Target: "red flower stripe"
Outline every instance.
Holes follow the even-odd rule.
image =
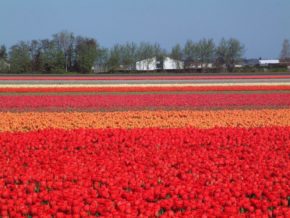
[[[124,130],[120,129],[94,130],[76,130],[72,131],[56,130],[48,130],[25,133],[0,133],[0,216],[5,217],[127,217],[245,217],[290,217],[289,202],[290,195],[289,180],[290,127],[284,128],[259,128],[251,129],[229,128],[216,128],[208,130],[189,129],[142,129]]]
[[[59,108],[66,109],[64,108],[85,109],[114,109],[118,108],[123,109],[128,108],[135,109],[141,109],[153,107],[157,108],[164,107],[179,108],[196,107],[201,108],[220,107],[224,108],[229,107],[260,106],[290,106],[290,94],[249,94],[251,95],[243,94],[149,94],[145,95],[87,95],[65,96],[0,96],[0,110],[15,109],[25,109],[29,108],[33,109],[50,108]]]
[[[173,87],[175,86],[167,87],[137,87],[139,86],[133,87],[51,87],[47,88],[47,87],[43,88],[39,87],[35,88],[31,87],[23,88],[0,88],[0,93],[45,93],[58,92],[56,93],[67,92],[160,92],[167,91],[165,92],[178,91],[269,91],[290,90],[290,86],[250,86],[244,85],[246,86],[193,86]]]

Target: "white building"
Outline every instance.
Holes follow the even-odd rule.
[[[141,71],[152,71],[157,69],[157,58],[155,57],[153,58],[147,59],[136,62],[136,70]]]
[[[163,61],[163,69],[165,70],[169,70],[184,69],[184,63],[183,61],[175,60],[171,58],[167,57],[165,57]]]
[[[165,57],[161,60],[159,60],[155,57],[153,58],[147,59],[136,62],[136,70],[140,71],[144,71],[163,70],[169,70],[184,69],[184,63],[183,61],[175,60],[171,58],[167,57]]]
[[[278,64],[281,62],[277,59],[269,59],[267,60],[259,60],[259,65],[262,66],[266,66],[274,64]]]

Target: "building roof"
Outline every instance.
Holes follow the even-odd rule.
[[[278,64],[281,62],[277,59],[270,59],[266,60],[259,60],[259,64]]]

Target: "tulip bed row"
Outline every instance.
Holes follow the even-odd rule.
[[[277,128],[216,128],[205,130],[192,128],[170,129],[149,128],[128,130],[122,129],[91,130],[83,129],[67,131],[50,129],[25,133],[0,133],[0,216],[5,217],[136,217],[250,217],[290,217],[289,206],[290,196],[289,179],[290,127]]]
[[[252,110],[217,110],[213,111],[209,110],[205,111],[193,111],[189,110],[173,111],[138,111],[92,112],[24,112],[18,113],[4,112],[0,112],[0,132],[7,131],[19,131],[24,132],[35,130],[51,128],[64,129],[91,128],[97,129],[102,128],[143,128],[150,127],[171,128],[190,127],[199,128],[230,127],[241,127],[246,128],[255,127],[290,126],[290,109],[264,109]]]
[[[0,77],[4,82],[0,86],[0,218],[23,217],[35,218],[82,217],[249,217],[290,217],[290,160],[290,88],[289,84],[279,85],[272,83],[260,85],[249,84],[235,85],[217,83],[213,87],[209,84],[163,84],[158,87],[154,84],[124,85],[120,84],[106,85],[91,85],[81,84],[82,80],[98,80],[103,78],[89,77]],[[56,80],[55,84],[9,84],[3,80]],[[241,76],[241,79],[280,79],[289,77],[270,76],[260,77]],[[222,78],[209,76],[208,78],[179,77],[174,79],[186,80],[195,79],[237,79],[232,77]],[[59,80],[79,80],[80,84],[57,84]],[[142,77],[126,77],[125,80],[142,80]],[[156,80],[161,78],[147,76],[145,80]],[[107,80],[121,80],[121,77],[113,77]],[[170,81],[175,77],[161,77]]]
[[[64,95],[59,96],[43,95],[39,96],[35,95],[27,96],[0,96],[0,110],[6,110],[13,109],[17,110],[30,109],[44,109],[48,110],[53,109],[58,109],[62,110],[69,109],[81,109],[86,110],[90,109],[105,110],[125,109],[127,110],[147,108],[195,108],[221,108],[244,107],[286,107],[290,106],[290,93],[256,94],[182,94],[184,93],[176,94],[125,94],[127,93],[119,95]]]
[[[15,87],[13,88],[9,87],[3,88],[0,87],[0,93],[67,93],[73,93],[78,92],[82,93],[87,92],[142,92],[160,92],[195,91],[209,92],[212,91],[290,91],[290,86],[285,86],[287,85],[281,86],[274,85],[262,86],[263,85],[257,86],[241,85],[239,86],[170,86],[164,87],[156,86],[142,87],[138,86],[116,87],[73,87],[75,86],[67,87],[27,87],[19,88]]]

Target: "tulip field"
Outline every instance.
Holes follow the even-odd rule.
[[[100,217],[204,217],[290,217],[290,75],[262,76],[163,76],[68,76],[64,77],[50,76],[0,76],[0,218],[27,217],[31,218]]]

